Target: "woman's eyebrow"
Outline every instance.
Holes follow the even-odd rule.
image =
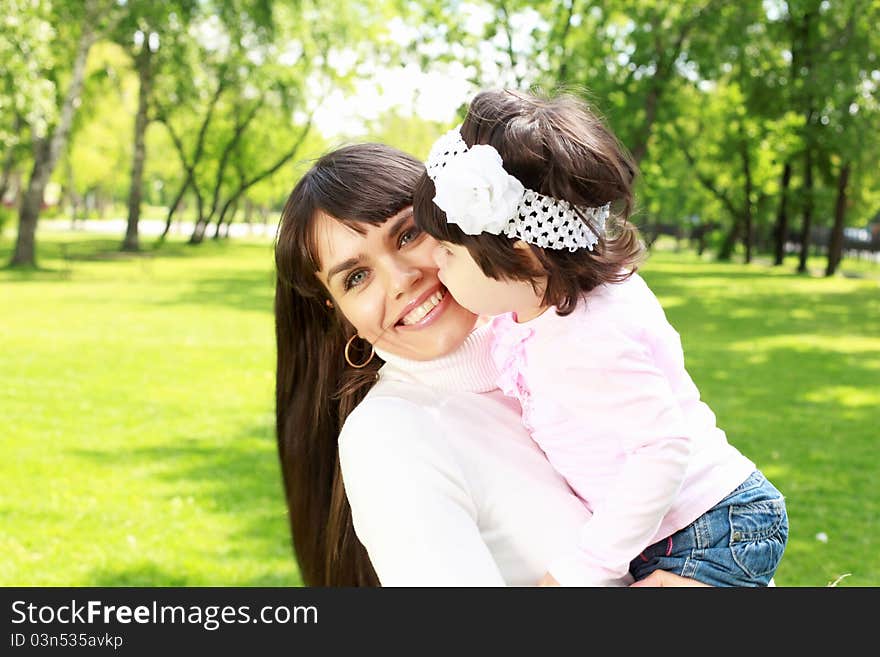
[[[410,209],[410,211],[398,218],[392,226],[389,232],[389,235],[396,235],[400,231],[404,224],[408,222],[413,217],[413,213]]]
[[[334,276],[355,266],[362,260],[362,256],[358,254],[358,256],[350,258],[336,265],[329,270],[327,276],[327,282],[329,283]]]

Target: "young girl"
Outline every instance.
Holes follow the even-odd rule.
[[[462,126],[441,137],[432,149],[413,199],[416,224],[441,242],[435,253],[440,279],[460,304],[475,313],[495,316],[493,355],[500,374],[498,387],[521,403],[523,423],[549,460],[593,513],[572,548],[548,564],[544,584],[600,586],[616,582],[629,571],[637,581],[660,568],[716,586],[766,586],[773,576],[787,543],[788,519],[783,497],[747,457],[730,445],[685,368],[680,339],[652,292],[636,272],[644,252],[636,229],[626,221],[631,213],[635,167],[615,137],[583,103],[569,96],[546,98],[503,90],[482,92],[474,98]]]

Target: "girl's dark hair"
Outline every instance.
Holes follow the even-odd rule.
[[[527,188],[578,206],[598,207],[610,202],[612,209],[605,231],[592,251],[580,249],[574,252],[529,246],[542,267],[537,268],[527,254],[513,247],[515,241],[503,235],[465,233],[455,224],[448,223],[444,212],[433,203],[435,184],[426,174],[422,175],[414,190],[414,218],[418,227],[440,240],[465,246],[486,276],[501,280],[527,280],[535,284],[540,277],[547,276],[547,283],[543,298],[544,305],[555,305],[560,316],[569,314],[583,295],[602,283],[625,281],[637,268],[645,251],[637,229],[629,220],[633,209],[633,188],[637,170],[635,163],[614,135],[584,101],[571,94],[559,94],[553,97],[505,90],[489,90],[478,93],[471,102],[460,131],[466,145],[491,144],[502,157],[504,168]]]
[[[412,191],[424,168],[418,159],[389,146],[369,143],[342,147],[319,158],[293,189],[283,210],[275,243],[276,282],[275,317],[277,352],[276,377],[276,429],[278,449],[295,554],[304,583],[309,586],[375,586],[379,583],[365,550],[355,535],[339,466],[337,439],[344,420],[375,383],[381,360],[376,356],[360,371],[347,367],[343,354],[346,341],[355,331],[328,302],[328,291],[315,275],[319,270],[314,223],[321,212],[357,229],[363,223],[378,225],[412,204]],[[355,339],[350,357],[358,363],[368,359],[369,349],[360,354],[354,347],[365,343]]]

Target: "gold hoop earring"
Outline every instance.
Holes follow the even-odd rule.
[[[375,352],[372,344],[370,344],[371,350],[370,355],[366,361],[361,364],[357,364],[353,363],[349,355],[349,350],[352,343],[354,339],[358,337],[355,333],[347,342],[345,347],[344,354],[346,362],[352,367],[356,369],[360,369],[364,367],[371,362],[372,359],[375,354]]]

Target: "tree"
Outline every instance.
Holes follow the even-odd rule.
[[[138,251],[140,247],[138,232],[147,155],[146,146],[146,134],[148,125],[152,118],[151,113],[154,80],[158,75],[187,76],[188,71],[180,54],[181,40],[187,37],[187,29],[195,15],[197,3],[193,0],[177,0],[157,3],[152,0],[128,0],[126,13],[111,36],[129,55],[138,80],[138,102],[134,125],[130,183],[128,191],[126,233],[120,248],[124,251]]]
[[[102,39],[93,46],[90,53],[80,102],[88,110],[76,113],[71,128],[69,138],[53,177],[54,181],[60,183],[71,206],[72,223],[84,202],[94,201],[96,206],[105,207],[110,200],[124,198],[129,181],[127,165],[130,160],[130,143],[119,138],[130,131],[137,92],[137,79],[129,70],[126,53],[115,44]]]
[[[7,0],[7,10],[0,18],[0,61],[4,62],[0,75],[0,151],[2,158],[0,169],[0,200],[5,196],[14,172],[23,165],[31,145],[32,130],[41,135],[46,132],[48,121],[53,119],[56,111],[54,85],[42,75],[41,62],[50,61],[55,31],[51,23],[48,4],[44,2],[29,2],[25,0]]]
[[[844,230],[853,199],[859,197],[859,192],[851,190],[850,183],[854,169],[868,168],[876,170],[877,152],[865,146],[877,142],[873,138],[877,133],[880,122],[880,104],[877,96],[878,80],[872,80],[876,65],[876,54],[880,48],[880,42],[875,27],[880,17],[880,9],[876,4],[856,0],[842,4],[835,14],[823,17],[832,41],[821,59],[823,86],[825,93],[824,111],[819,123],[824,127],[820,141],[822,151],[828,153],[828,165],[825,172],[826,179],[834,189],[833,221],[829,237],[825,275],[831,276],[835,274],[842,258],[844,239]]]
[[[373,2],[303,2],[296,4],[228,0],[216,3],[216,13],[193,24],[187,57],[194,73],[189,80],[156,90],[157,116],[167,130],[185,173],[169,208],[164,236],[168,232],[179,201],[188,194],[195,200],[196,220],[189,242],[195,245],[203,241],[211,225],[217,238],[249,190],[286,168],[301,152],[312,127],[312,118],[330,88],[346,86],[358,73],[358,68],[337,63],[353,53],[358,59],[375,43],[384,23]]]
[[[38,3],[37,8],[46,12],[60,38],[54,42],[62,47],[48,63],[43,75],[55,85],[57,100],[57,114],[45,117],[45,129],[32,129],[33,166],[19,210],[19,231],[10,265],[20,267],[36,267],[35,236],[45,188],[66,144],[83,87],[88,53],[103,29],[107,29],[116,17],[115,4],[107,0],[87,0],[83,2],[63,2],[59,0],[47,9]],[[66,72],[70,79],[62,92],[61,79]],[[73,60],[69,71],[63,70],[61,65],[69,59]],[[64,51],[65,46],[71,49]]]

